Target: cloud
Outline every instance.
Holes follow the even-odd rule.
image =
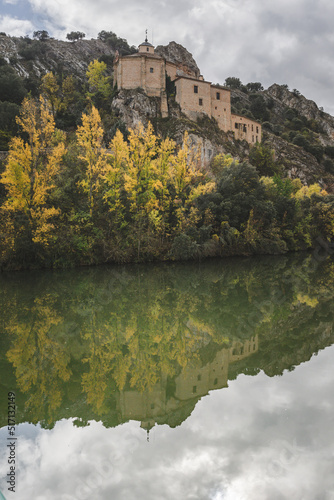
[[[31,32],[33,28],[32,22],[28,20],[19,19],[6,15],[2,15],[0,18],[0,31],[11,35],[12,36],[20,36],[25,35]]]

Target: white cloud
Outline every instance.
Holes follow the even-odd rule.
[[[28,20],[17,19],[7,15],[3,15],[5,16],[0,16],[0,31],[11,35],[12,36],[23,36],[31,32],[33,28],[32,22]]]

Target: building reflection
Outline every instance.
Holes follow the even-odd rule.
[[[166,375],[162,375],[158,383],[149,390],[142,392],[135,389],[127,389],[119,392],[116,397],[116,403],[120,421],[136,420],[141,421],[141,427],[148,432],[156,424],[167,424],[173,427],[179,425],[190,415],[196,404],[202,397],[208,395],[209,391],[228,387],[229,365],[244,359],[258,351],[258,334],[245,341],[233,341],[231,346],[223,348],[216,353],[213,360],[204,364],[198,363],[198,366],[187,366],[171,382]]]

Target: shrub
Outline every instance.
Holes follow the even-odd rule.
[[[193,259],[198,256],[198,247],[196,243],[186,234],[183,233],[177,236],[176,236],[173,242],[171,250],[171,256],[176,260],[189,260]]]

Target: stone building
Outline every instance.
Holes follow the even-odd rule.
[[[135,54],[115,58],[114,69],[115,83],[119,89],[132,89],[141,88],[148,96],[160,98],[161,114],[163,118],[168,116],[168,109],[166,89],[166,74],[174,82],[176,91],[175,99],[184,114],[194,121],[203,114],[213,118],[217,121],[218,125],[224,132],[233,131],[236,139],[245,140],[251,144],[261,141],[261,127],[260,123],[242,116],[231,113],[231,90],[221,85],[215,85],[199,76],[186,74],[173,63],[155,53],[154,47],[147,39],[139,47],[139,51]]]

